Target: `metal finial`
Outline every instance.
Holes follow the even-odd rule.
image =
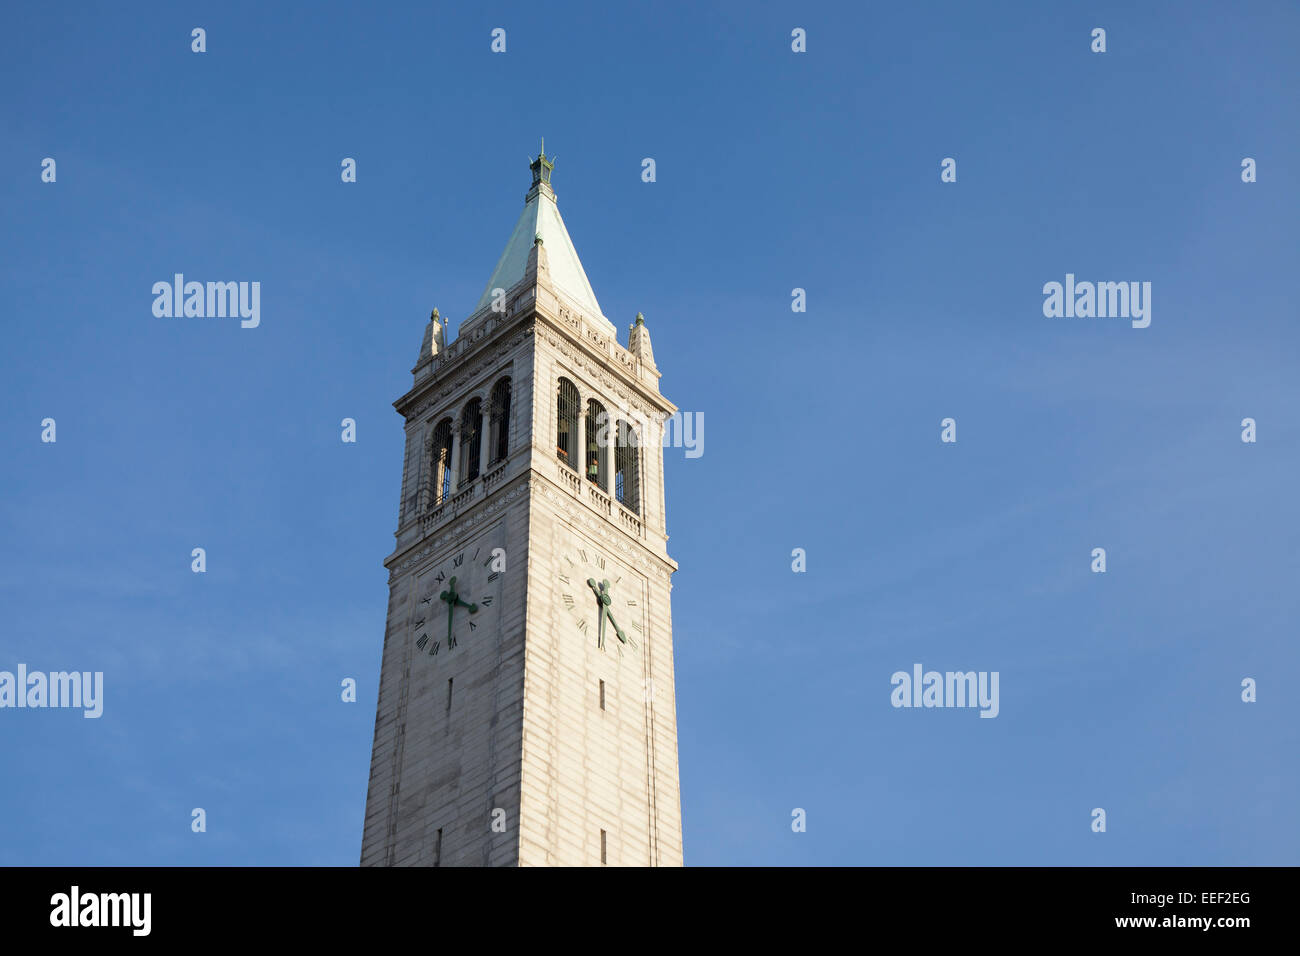
[[[529,167],[532,172],[532,185],[537,186],[540,182],[549,186],[551,173],[554,166],[554,159],[546,156],[544,150],[544,139],[543,137],[539,155],[529,161]]]

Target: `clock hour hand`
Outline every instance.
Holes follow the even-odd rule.
[[[586,582],[596,597],[598,606],[598,632],[597,647],[604,650],[604,614],[609,598],[603,589],[607,586],[607,582],[602,582],[600,586],[593,578],[588,578]]]

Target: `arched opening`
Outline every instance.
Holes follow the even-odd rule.
[[[489,463],[494,464],[506,458],[508,453],[509,439],[509,424],[511,393],[511,380],[507,378],[498,382],[492,390],[489,406]]]
[[[435,506],[442,503],[451,492],[452,458],[452,419],[446,418],[439,422],[434,428],[431,446],[431,478],[432,504]]]
[[[482,423],[481,402],[477,397],[466,404],[462,414],[460,428],[460,475],[458,486],[464,487],[478,477],[482,440],[481,427]]]
[[[614,483],[616,500],[624,507],[635,514],[640,514],[639,461],[638,453],[639,435],[620,419],[617,423],[616,438]]]
[[[610,439],[607,414],[603,406],[592,398],[587,404],[586,410],[585,437],[586,450],[585,461],[585,476],[604,492],[608,489],[608,450]]]
[[[580,400],[577,388],[571,381],[565,378],[559,378],[557,404],[557,456],[560,461],[572,468],[577,468],[578,454],[578,423]]]

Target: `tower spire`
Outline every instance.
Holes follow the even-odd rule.
[[[617,336],[617,329],[604,317],[559,211],[550,181],[555,159],[546,155],[542,138],[539,154],[529,162],[532,178],[531,187],[525,198],[525,206],[481,296],[471,315],[477,314],[495,300],[495,289],[508,290],[530,274],[530,257],[542,243],[547,261],[548,281],[602,331],[612,336]]]

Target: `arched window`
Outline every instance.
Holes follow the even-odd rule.
[[[460,446],[461,450],[459,486],[463,487],[478,477],[482,438],[481,429],[482,422],[481,401],[475,397],[466,405],[461,418],[460,433]]]
[[[511,381],[507,378],[501,380],[494,386],[489,403],[489,453],[490,463],[495,463],[507,457],[509,440],[509,424],[511,393]]]
[[[558,387],[557,410],[557,455],[560,461],[576,469],[578,460],[578,423],[580,400],[577,388],[571,381],[560,377]]]
[[[619,420],[617,424],[616,434],[614,486],[616,500],[631,512],[639,515],[639,475],[638,452],[639,441],[637,433],[628,426],[626,422]]]
[[[585,443],[586,449],[584,474],[602,490],[607,490],[608,480],[608,447],[611,443],[607,412],[602,405],[593,399],[588,401],[586,409]]]
[[[452,459],[452,419],[446,418],[439,422],[434,428],[431,446],[431,479],[432,505],[441,504],[450,493],[451,487]]]

